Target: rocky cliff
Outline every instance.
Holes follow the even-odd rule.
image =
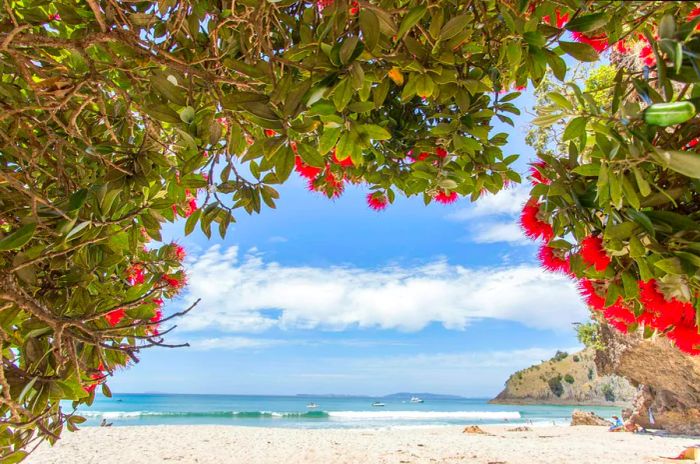
[[[596,353],[592,348],[571,355],[559,354],[553,358],[515,373],[506,382],[505,389],[490,402],[497,403],[524,404],[562,404],[630,406],[637,390],[626,380],[616,375],[599,375],[595,362]]]
[[[596,364],[600,372],[607,374],[616,374],[624,376],[634,384],[640,386],[640,390],[631,409],[624,412],[623,417],[631,417],[643,427],[660,428],[676,433],[700,435],[700,357],[693,357],[682,353],[663,337],[653,337],[645,340],[638,334],[623,335],[604,325],[601,329],[601,338],[607,349],[596,353]]]

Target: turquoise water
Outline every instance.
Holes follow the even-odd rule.
[[[525,423],[541,424],[568,423],[574,406],[528,405],[491,405],[484,399],[425,399],[424,403],[410,403],[408,398],[338,397],[314,396],[262,396],[216,395],[132,394],[114,394],[112,398],[98,396],[91,408],[80,408],[79,413],[89,420],[83,425],[98,425],[104,418],[115,426],[179,424],[218,424],[248,426],[308,428],[369,427],[441,425]],[[582,407],[605,417],[620,413],[620,409],[611,407]],[[372,407],[374,401],[381,401],[386,406]],[[319,406],[310,410],[306,405],[313,402]]]

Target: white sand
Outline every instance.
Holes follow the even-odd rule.
[[[531,432],[507,432],[508,426],[483,426],[492,436],[463,434],[461,427],[402,428],[377,429],[334,429],[314,430],[221,426],[133,426],[135,427],[85,428],[76,433],[66,433],[56,446],[43,445],[28,459],[28,463],[95,464],[167,463],[298,464],[453,463],[514,464],[617,463],[621,464],[671,462],[659,457],[677,455],[684,447],[700,444],[700,439],[616,433],[609,433],[604,427],[535,427]]]

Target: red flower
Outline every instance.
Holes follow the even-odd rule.
[[[302,160],[300,156],[295,156],[295,169],[301,176],[311,180],[315,179],[318,174],[322,171],[322,169],[308,165]]]
[[[356,0],[351,3],[351,7],[349,9],[349,14],[352,16],[354,16],[358,14],[359,12],[359,4]]]
[[[532,199],[527,202],[523,208],[520,219],[520,224],[526,236],[534,240],[541,238],[548,242],[555,236],[551,225],[539,219],[540,207],[541,206],[536,200]]]
[[[337,198],[341,196],[345,187],[343,178],[338,179],[331,171],[327,167],[325,175],[319,180],[309,179],[308,188],[311,191],[315,191],[323,193],[332,198]]]
[[[433,197],[436,202],[443,204],[450,204],[456,202],[458,198],[458,193],[453,191],[449,193],[441,190],[436,193],[434,197]]]
[[[656,64],[656,59],[651,46],[646,44],[641,50],[639,54],[639,58],[642,59],[645,65],[651,67]]]
[[[413,157],[412,152],[412,150],[409,155],[414,161],[422,161],[426,159],[430,156],[430,154],[426,152],[423,152],[419,153],[417,157]]]
[[[684,149],[686,150],[695,148],[700,142],[700,137],[698,138],[697,138],[690,140]]]
[[[150,322],[155,323],[157,323],[161,320],[162,316],[162,311],[160,308],[156,308],[156,310],[153,317],[151,319],[150,317]]]
[[[568,274],[570,273],[570,269],[569,258],[563,259],[555,253],[555,249],[543,243],[538,253],[538,257],[542,265],[542,267],[551,272],[562,272]]]
[[[584,261],[595,267],[596,271],[605,271],[611,262],[611,258],[606,253],[602,245],[602,239],[597,236],[589,236],[581,241],[581,255]]]
[[[265,136],[270,137],[272,137],[277,135],[277,132],[271,129],[265,129],[264,132]]]
[[[296,142],[295,141],[291,141],[289,144],[290,147],[294,154],[297,155],[298,153],[298,147]]]
[[[143,266],[139,264],[136,264],[127,269],[127,279],[130,285],[136,285],[144,283],[145,278]]]
[[[183,246],[180,245],[176,243],[171,243],[172,251],[172,253],[177,260],[180,261],[184,260],[186,256],[186,252]]]
[[[185,210],[185,217],[188,217],[192,215],[198,208],[197,201],[196,203],[196,198],[192,195],[188,200],[188,204],[186,209]]]
[[[114,327],[124,318],[126,314],[124,308],[119,308],[107,313],[104,317],[108,324]]]
[[[368,193],[366,198],[368,206],[372,209],[376,211],[382,211],[387,207],[388,201],[387,197],[383,193],[379,192],[372,193]]]
[[[584,34],[580,32],[572,32],[572,36],[575,41],[588,44],[592,46],[599,53],[605,50],[608,46],[608,41],[607,37],[604,33],[602,34],[591,36]]]
[[[61,18],[59,14],[57,13],[53,14],[50,14],[48,18],[49,21],[61,21]]]
[[[178,290],[185,286],[186,280],[184,277],[180,278],[174,275],[164,275],[163,279],[171,290]]]
[[[160,307],[161,306],[165,303],[164,302],[162,298],[154,298],[150,301]]]
[[[692,304],[680,301],[674,298],[668,299],[665,296],[658,288],[657,282],[653,279],[646,281],[639,281],[638,284],[640,292],[639,300],[644,307],[645,311],[640,317],[640,322],[663,332],[672,326],[676,326],[680,324],[695,324],[695,310]]]
[[[346,157],[345,159],[341,160],[337,158],[335,148],[332,152],[332,162],[342,167],[350,167],[354,166],[353,162],[350,156]]]
[[[624,54],[628,52],[629,50],[627,47],[626,41],[625,40],[621,40],[617,42],[616,41],[615,48],[618,53]]]
[[[690,21],[698,16],[700,16],[700,7],[696,7],[689,13],[686,19],[688,21]],[[696,25],[695,30],[700,30],[700,24]]]
[[[534,185],[538,183],[542,183],[547,185],[551,184],[551,180],[547,178],[542,174],[542,170],[546,169],[547,165],[545,161],[541,160],[531,164],[533,165],[529,168],[530,177],[532,177],[532,184]]]
[[[556,10],[556,28],[560,28],[568,22],[569,18],[569,14],[567,13],[566,12],[563,16],[559,10]],[[542,17],[542,18],[544,22],[550,24],[550,25],[554,25],[549,15],[546,15]]]
[[[448,153],[445,149],[441,147],[437,147],[436,150],[436,155],[441,158],[445,158],[446,157]]]
[[[700,335],[696,326],[692,325],[683,325],[675,327],[665,335],[671,340],[672,340],[679,349],[684,352],[693,355],[700,355]]]
[[[579,281],[577,285],[579,290],[580,295],[581,295],[588,306],[597,311],[603,311],[605,308],[605,298],[598,294],[592,280],[584,278]]]

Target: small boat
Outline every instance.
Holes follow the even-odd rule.
[[[380,402],[374,402],[370,405],[373,407],[384,407],[385,405],[384,403]]]
[[[306,405],[307,408],[312,409],[318,408],[318,404],[311,402]]]
[[[424,401],[424,400],[414,396],[410,399],[410,403],[423,403]]]

